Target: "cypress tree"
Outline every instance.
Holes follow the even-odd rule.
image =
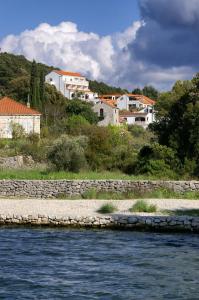
[[[43,107],[45,99],[45,81],[44,72],[45,71],[41,70],[40,75],[40,96],[41,108]]]
[[[39,108],[40,104],[40,98],[39,83],[38,72],[37,65],[35,61],[36,60],[33,60],[31,72],[30,85],[30,102],[32,107],[35,108]]]

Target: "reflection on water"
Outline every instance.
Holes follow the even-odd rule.
[[[199,299],[199,290],[198,286],[199,280],[199,235],[146,233],[118,231],[57,229],[5,228],[0,228],[0,299],[83,299],[114,299],[159,299],[183,299],[190,300]]]

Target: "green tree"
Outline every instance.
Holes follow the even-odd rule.
[[[31,71],[30,86],[30,98],[31,106],[34,108],[39,108],[40,106],[40,97],[39,82],[39,78],[37,65],[35,61],[36,60],[33,60],[32,65]]]
[[[87,139],[85,137],[81,136],[73,138],[66,136],[62,136],[61,138],[55,141],[53,145],[48,154],[48,158],[49,160],[55,167],[58,171],[62,170],[74,172],[79,172],[82,168],[86,167],[85,148],[87,143]]]
[[[45,99],[45,79],[44,70],[41,70],[40,73],[40,95],[41,107],[43,107]]]
[[[145,86],[142,91],[143,95],[144,95],[154,100],[157,100],[159,92],[152,86]]]
[[[184,165],[186,161],[196,160],[197,164],[196,169],[199,169],[199,75],[198,73],[192,81],[192,88],[187,91],[182,97],[173,104],[169,110],[168,114],[158,120],[152,127],[158,137],[160,144],[165,145],[172,148],[176,152],[177,156],[180,160],[182,165]],[[192,173],[195,173],[194,169]]]
[[[168,92],[164,92],[160,94],[159,95],[158,99],[155,105],[156,114],[156,118],[158,119],[163,117],[167,115],[173,104],[178,101],[181,97],[190,91],[193,85],[192,81],[187,81],[189,80],[184,81],[180,81],[180,80],[176,82],[172,88],[172,90]]]
[[[75,99],[71,101],[67,101],[65,111],[68,116],[76,115],[80,115],[86,119],[90,124],[96,124],[98,121],[98,117],[96,113],[92,111],[92,104],[88,103],[78,99]]]
[[[143,93],[142,89],[138,88],[135,88],[132,92],[132,94],[142,95]]]

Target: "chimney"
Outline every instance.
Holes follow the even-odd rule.
[[[29,94],[28,95],[27,107],[30,108],[30,105]]]

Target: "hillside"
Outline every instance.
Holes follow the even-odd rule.
[[[20,55],[16,55],[5,53],[0,53],[0,97],[5,95],[10,96],[18,100],[23,102],[27,101],[27,96],[29,92],[30,86],[30,79],[31,69],[32,63],[25,58],[24,56]],[[37,67],[39,72],[43,71],[45,75],[54,68],[43,64],[39,63],[38,62]]]
[[[6,53],[0,53],[0,97],[5,95],[10,96],[19,101],[26,102],[27,98],[30,88],[30,79],[32,63],[23,56],[21,55],[17,55]],[[91,90],[100,94],[117,93],[122,93],[126,91],[119,88],[110,86],[102,82],[90,81],[90,86]],[[45,75],[53,69],[57,69],[56,67],[50,66],[44,65],[46,64],[37,63],[37,69],[39,74],[42,73]]]

